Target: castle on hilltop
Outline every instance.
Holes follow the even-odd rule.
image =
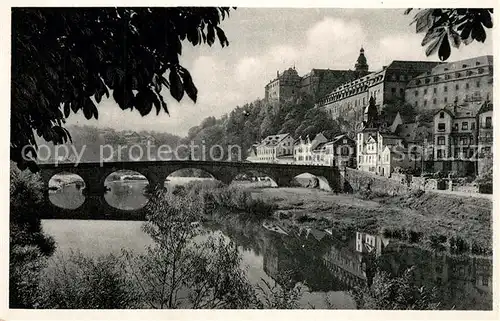
[[[302,77],[298,75],[295,67],[291,67],[281,73],[277,70],[276,78],[270,81],[265,87],[265,100],[268,102],[280,102],[288,100],[298,93],[306,93],[312,96],[315,101],[331,92],[333,89],[342,84],[364,76],[369,74],[367,60],[364,54],[364,49],[361,47],[359,56],[354,66],[354,70],[341,70],[319,69],[313,69],[308,73]]]

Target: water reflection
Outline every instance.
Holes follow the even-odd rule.
[[[438,253],[408,245],[376,235],[358,232],[347,235],[338,235],[333,231],[323,231],[305,228],[279,228],[286,231],[288,235],[277,232],[269,226],[257,228],[246,226],[233,226],[212,225],[212,229],[221,230],[245,250],[252,249],[256,255],[261,255],[263,264],[262,268],[266,274],[282,286],[289,288],[298,283],[305,284],[311,292],[350,291],[356,286],[370,285],[377,268],[394,276],[401,275],[407,268],[414,266],[414,281],[418,286],[437,287],[444,308],[467,309],[492,309],[492,262],[490,258],[463,256],[458,257],[443,253]]]

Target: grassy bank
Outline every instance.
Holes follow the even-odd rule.
[[[349,195],[343,194],[335,195],[324,191],[296,188],[282,188],[278,189],[256,189],[252,192],[254,196],[269,202],[273,202],[277,207],[274,217],[285,225],[305,225],[321,229],[330,228],[345,232],[360,231],[371,233],[384,233],[387,237],[391,237],[414,243],[434,249],[447,250],[453,253],[470,253],[484,255],[490,255],[492,251],[492,231],[491,220],[492,204],[490,200],[418,192],[399,196],[377,195]]]

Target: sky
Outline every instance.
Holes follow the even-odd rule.
[[[185,136],[190,128],[197,125],[208,116],[219,117],[237,107],[264,97],[264,86],[276,76],[276,72],[295,66],[300,76],[314,68],[353,69],[361,46],[364,48],[370,71],[375,71],[395,60],[417,60],[438,61],[437,55],[425,57],[425,48],[419,46],[424,34],[415,34],[415,25],[410,25],[413,15],[403,15],[404,9],[392,9],[280,8],[237,8],[221,25],[230,43],[227,47],[222,48],[219,43],[194,47],[185,41],[180,59],[182,65],[189,70],[198,89],[198,97],[196,105],[186,96],[178,103],[164,91],[170,114],[162,113],[157,116],[155,112],[142,118],[136,110],[122,111],[112,99],[104,100],[98,105],[99,120],[86,120],[81,113],[70,116],[67,124],[83,124],[114,128],[120,130],[153,130]],[[475,43],[453,50],[448,61],[454,61],[482,55],[493,55],[491,31],[484,44]]]

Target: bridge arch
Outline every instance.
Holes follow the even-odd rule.
[[[142,208],[147,204],[149,197],[146,192],[149,185],[149,181],[145,175],[133,170],[117,170],[106,176],[103,184],[106,190],[104,197],[105,201],[112,207],[126,211],[134,211]]]
[[[68,210],[74,210],[79,208],[85,201],[85,196],[83,192],[85,188],[85,183],[83,179],[80,175],[64,171],[53,174],[48,181],[48,198],[50,203],[56,207]]]

